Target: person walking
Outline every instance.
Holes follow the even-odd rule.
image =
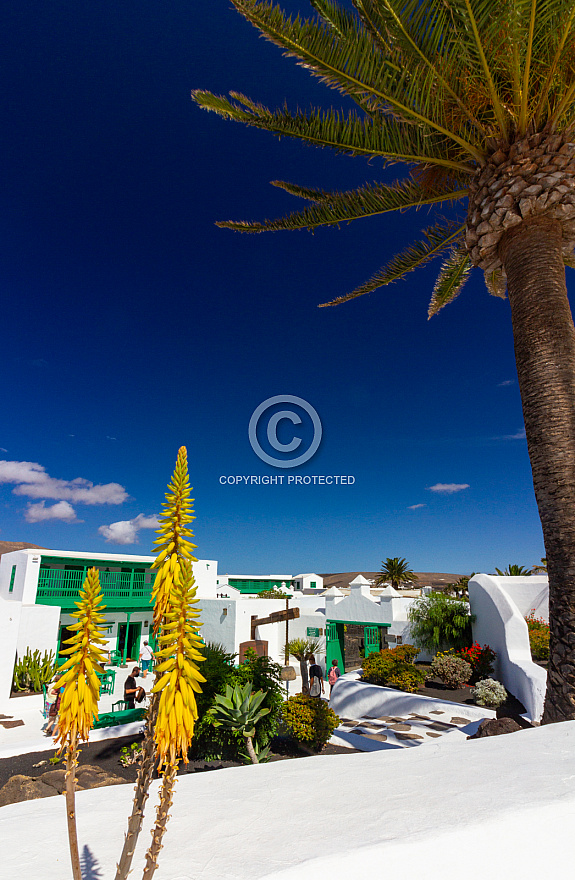
[[[309,671],[310,685],[310,696],[320,698],[321,694],[324,694],[324,686],[322,670],[320,666],[316,664],[314,655],[312,654],[309,658],[310,667]]]
[[[44,731],[46,736],[57,736],[58,732],[58,716],[61,699],[61,689],[58,683],[62,675],[58,674],[51,683],[47,686],[46,699],[46,704],[48,708],[48,722]]]
[[[330,685],[330,697],[334,685],[341,674],[338,665],[338,661],[334,658],[331,666],[328,673],[328,681]]]
[[[147,640],[143,642],[143,647],[139,655],[140,665],[143,675],[144,680],[146,678],[148,669],[151,669],[152,662],[154,657],[154,653],[149,645]]]

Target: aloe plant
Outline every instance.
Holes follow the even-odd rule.
[[[269,712],[269,708],[259,709],[265,697],[265,693],[261,690],[253,695],[251,691],[251,683],[247,683],[243,688],[238,683],[233,687],[226,685],[225,695],[219,694],[215,696],[215,704],[209,713],[214,720],[214,724],[242,734],[246,740],[247,751],[253,765],[259,763],[253,742],[257,722]]]

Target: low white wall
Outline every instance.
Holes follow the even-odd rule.
[[[513,577],[509,578],[478,574],[469,583],[469,595],[471,610],[476,618],[472,626],[474,640],[482,645],[487,644],[497,652],[495,673],[507,689],[522,702],[531,721],[539,721],[542,715],[546,685],[546,671],[532,661],[527,626],[522,612],[512,597],[517,597],[526,613],[530,610],[530,603],[538,588],[541,594],[542,585],[535,582],[543,580],[538,577],[520,579]]]
[[[490,709],[435,699],[423,696],[401,692],[394,689],[382,687],[347,678],[342,676],[333,688],[330,700],[330,706],[338,716],[353,719],[366,716],[376,718],[384,715],[405,715],[411,713],[427,714],[435,708],[445,711],[453,710],[453,714],[466,717],[471,721],[495,717],[497,713]]]

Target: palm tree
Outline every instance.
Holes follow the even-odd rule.
[[[390,186],[376,181],[349,192],[328,192],[278,180],[273,184],[308,202],[308,207],[277,220],[219,224],[245,232],[305,228],[310,229],[413,207],[447,205],[453,208],[448,218],[440,216],[411,244],[368,280],[326,305],[337,304],[377,289],[442,254],[443,263],[431,296],[430,317],[458,295],[473,266],[482,269],[489,292],[510,302],[517,370],[536,498],[543,529],[550,583],[551,647],[544,722],[575,719],[575,357],[575,331],[567,297],[564,266],[572,263],[575,239],[575,5],[557,0],[532,0],[526,3],[492,0],[352,0],[353,11],[332,0],[310,0],[316,14],[310,19],[290,18],[268,0],[232,0],[238,10],[269,39],[328,86],[355,100],[357,111],[270,109],[234,91],[229,99],[200,89],[192,94],[200,106],[255,127],[351,155],[408,165],[407,176]]]
[[[528,569],[523,566],[515,564],[510,564],[507,569],[503,571],[499,570],[496,566],[497,575],[502,576],[531,576],[532,571]]]
[[[542,557],[540,564],[533,565],[531,570],[533,575],[543,574],[547,574],[547,561],[545,557]]]
[[[408,564],[404,558],[388,558],[382,562],[382,567],[380,572],[375,581],[375,585],[378,586],[388,583],[395,589],[399,589],[403,586],[408,586],[413,583],[418,581],[417,575],[410,569]]]

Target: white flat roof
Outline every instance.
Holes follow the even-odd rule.
[[[87,559],[91,560],[139,562],[151,564],[154,561],[155,557],[151,555],[135,555],[86,551],[49,550],[26,548],[27,549],[12,552],[25,553],[29,555],[48,557],[53,557],[75,559]],[[198,560],[198,562],[216,563],[216,560]],[[4,554],[5,557],[10,554]]]

